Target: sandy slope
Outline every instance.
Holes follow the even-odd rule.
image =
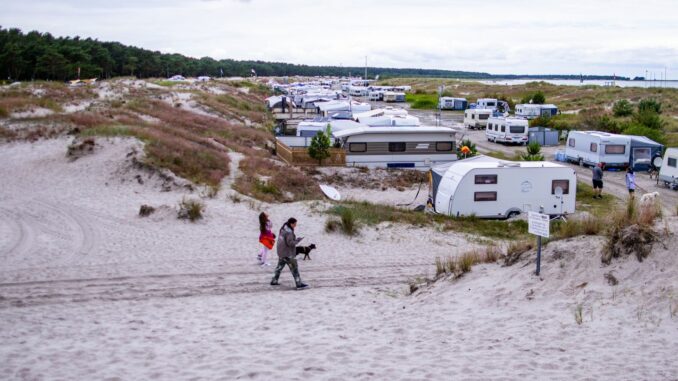
[[[180,186],[169,192],[160,192],[160,179],[133,168],[126,156],[138,143],[128,140],[103,141],[95,154],[70,163],[64,156],[68,139],[0,145],[0,244],[0,379],[328,379],[629,379],[669,380],[678,378],[678,318],[668,312],[678,286],[676,244],[670,240],[668,250],[660,249],[643,265],[630,258],[602,268],[594,249],[600,242],[586,238],[552,245],[546,252],[542,282],[530,274],[533,266],[528,260],[506,269],[493,265],[481,266],[457,282],[442,281],[411,296],[404,296],[407,280],[432,273],[434,257],[456,254],[470,247],[464,236],[396,225],[363,230],[362,236],[352,239],[323,232],[324,216],[312,211],[309,204],[264,205],[230,201],[225,190],[218,198],[207,200],[207,219],[195,224],[176,220],[173,209],[183,196],[199,197]],[[268,286],[271,268],[261,269],[254,263],[257,233],[256,216],[261,207],[269,211],[276,226],[289,216],[299,217],[299,234],[320,247],[311,261],[301,262],[302,277],[314,287],[295,292],[288,272],[284,273],[281,287]],[[143,203],[165,207],[147,220],[135,215]],[[572,311],[579,302],[584,306],[584,324],[576,325]],[[607,286],[602,275],[612,269],[621,283],[616,287]]]

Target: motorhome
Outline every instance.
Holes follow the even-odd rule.
[[[361,97],[365,97],[369,96],[369,91],[367,87],[357,86],[350,86],[348,91],[349,95],[354,96]]]
[[[405,102],[406,98],[405,93],[401,92],[384,92],[383,95],[383,101],[386,102]]]
[[[557,105],[549,104],[519,104],[515,106],[515,116],[519,117],[523,117],[529,119],[540,117],[549,117],[557,115],[558,111]]]
[[[552,162],[511,162],[480,155],[441,166],[434,166],[431,171],[431,193],[435,211],[441,214],[453,216],[476,216],[482,218],[507,218],[530,211],[538,212],[543,207],[543,213],[551,215],[563,215],[575,212],[576,187],[576,174],[572,168]]]
[[[659,170],[658,180],[663,183],[668,187],[672,189],[678,189],[678,148],[668,148],[665,153],[662,162],[661,166]]]
[[[439,100],[439,108],[443,110],[464,110],[468,107],[468,102],[465,98],[445,97],[441,97]]]
[[[652,158],[663,150],[663,145],[641,136],[621,135],[595,131],[571,131],[568,135],[565,153],[566,159],[571,162],[577,163],[582,166],[593,166],[603,162],[606,168],[625,168],[630,165],[635,170],[646,170],[650,168]]]
[[[486,129],[488,119],[492,116],[494,110],[486,109],[475,108],[466,110],[464,114],[464,126],[470,129]]]
[[[528,119],[511,117],[498,117],[492,116],[487,121],[487,126],[485,133],[488,141],[497,143],[514,144],[522,144],[527,145],[528,141],[529,126]]]
[[[346,152],[346,162],[348,166],[364,166],[372,168],[413,168],[423,170],[429,169],[433,165],[451,162],[457,160],[454,129],[445,127],[361,127],[334,132],[333,136],[338,140]]]

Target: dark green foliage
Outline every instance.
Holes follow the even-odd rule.
[[[612,108],[614,116],[619,117],[623,117],[632,115],[634,110],[632,104],[627,100],[625,98],[614,103],[613,108]]]
[[[532,142],[527,145],[525,154],[521,155],[521,159],[525,161],[543,161],[544,157],[541,153],[541,145],[537,142]]]
[[[646,99],[644,99],[640,101],[638,105],[638,109],[639,113],[641,113],[645,111],[650,111],[654,113],[659,114],[661,113],[661,103],[654,99],[650,98]]]
[[[294,75],[311,76],[346,76],[350,73],[362,72],[364,67],[313,66],[261,61],[239,61],[228,59],[218,61],[208,57],[198,59],[177,54],[167,54],[125,45],[115,42],[102,42],[91,38],[69,37],[56,38],[50,34],[34,31],[24,34],[20,29],[14,28],[8,29],[0,28],[0,78],[9,78],[16,80],[49,79],[59,80],[74,79],[77,75],[77,68],[81,67],[81,78],[108,78],[117,76],[132,75],[142,78],[153,77],[166,77],[177,74],[188,76],[206,75],[216,77],[220,76],[223,69],[223,76],[250,76],[252,68],[260,76],[290,76]],[[483,78],[527,78],[531,76],[505,75],[497,76],[486,73],[443,70],[404,68],[373,68],[367,68],[372,75],[378,75],[382,78],[395,77]],[[577,79],[574,75],[541,75],[533,77],[544,78]],[[613,79],[608,76],[586,76],[585,79]]]
[[[626,126],[626,127],[622,132],[627,135],[631,135],[644,136],[658,143],[666,145],[666,140],[665,136],[661,130],[650,128],[646,126],[632,122]]]
[[[650,109],[644,109],[643,111],[639,111],[638,113],[634,115],[633,120],[634,123],[653,129],[657,130],[661,130],[665,127],[665,123],[658,114]]]
[[[474,143],[469,139],[464,139],[458,144],[457,149],[457,155],[460,159],[466,157],[471,157],[477,155],[477,149],[475,143]],[[471,152],[465,155],[464,157],[464,153],[461,152],[461,148],[465,146],[469,148]]]
[[[541,91],[537,91],[532,97],[532,103],[535,104],[543,104],[547,101],[546,100],[544,93]]]
[[[308,153],[311,158],[318,160],[318,164],[322,166],[322,160],[330,157],[330,152],[329,150],[332,144],[331,139],[331,128],[329,123],[325,131],[320,131],[312,138],[310,146],[308,148]]]

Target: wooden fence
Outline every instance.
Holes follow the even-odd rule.
[[[318,165],[318,161],[310,157],[306,147],[290,147],[278,140],[276,140],[276,155],[289,164],[299,166],[314,166]],[[330,157],[323,160],[322,165],[325,166],[346,166],[346,154],[344,150],[340,148],[330,148]]]

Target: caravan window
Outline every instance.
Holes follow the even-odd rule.
[[[569,194],[569,180],[553,180],[552,183],[552,194],[555,194],[555,190],[559,187],[563,190],[563,194]]]
[[[575,147],[575,140],[574,138],[570,138],[568,141],[568,145],[571,147]]]
[[[488,119],[490,115],[488,114],[480,114],[479,117],[480,120],[486,120]]]
[[[677,159],[675,158],[668,158],[668,163],[666,164],[670,167],[674,167],[674,169],[677,165]]]
[[[597,143],[591,143],[590,147],[590,151],[593,152],[597,152]]]
[[[436,142],[436,151],[452,151],[454,147],[454,143],[452,142]]]
[[[625,145],[606,145],[605,148],[605,153],[608,154],[624,154],[625,152]]]
[[[509,129],[510,133],[519,134],[523,134],[525,131],[525,127],[523,126],[510,126]]]
[[[350,143],[349,146],[349,152],[366,152],[366,143]]]
[[[491,107],[496,105],[495,102],[487,102],[486,104]]]
[[[475,114],[472,114],[471,117],[471,119],[475,119]]]
[[[497,199],[497,192],[475,192],[474,195],[474,201],[478,202],[481,201],[496,201]]]
[[[497,184],[497,180],[498,176],[496,175],[475,175],[475,184]]]
[[[491,123],[488,123],[487,128],[490,130],[492,130],[493,126]]]
[[[503,124],[501,127],[501,132],[505,132],[505,127]]]
[[[405,152],[406,150],[406,143],[404,142],[391,142],[393,143],[389,143],[389,152]]]

